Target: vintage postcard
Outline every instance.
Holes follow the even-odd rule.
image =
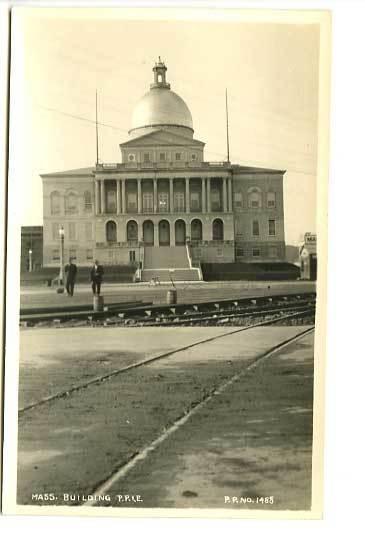
[[[323,404],[326,326],[327,201],[330,47],[330,13],[323,11],[274,11],[266,10],[14,8],[11,15],[11,57],[10,86],[4,472],[3,505],[5,513],[32,514],[260,518],[321,518],[322,511]]]

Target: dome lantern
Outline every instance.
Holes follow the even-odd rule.
[[[154,81],[150,86],[150,90],[139,100],[134,109],[132,117],[132,126],[129,132],[130,136],[137,137],[160,129],[172,131],[192,139],[194,133],[192,116],[188,107],[182,98],[170,89],[170,84],[166,82],[166,74],[167,68],[164,62],[159,57],[153,68],[154,76]]]
[[[170,89],[170,85],[166,81],[166,74],[167,68],[163,61],[162,62],[160,56],[158,61],[153,68],[154,76],[154,82],[150,86],[151,89],[158,87],[163,88]]]

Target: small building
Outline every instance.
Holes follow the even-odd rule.
[[[300,247],[299,251],[300,265],[301,279],[306,280],[316,280],[317,276],[317,243],[316,234],[311,233],[307,232],[304,237],[304,241]]]
[[[43,265],[43,226],[22,226],[21,231],[21,272],[29,272],[41,269]]]

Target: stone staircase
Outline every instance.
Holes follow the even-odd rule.
[[[170,282],[170,270],[173,269],[171,276],[174,281],[197,281],[201,280],[201,272],[199,268],[191,268],[190,265],[186,246],[170,247],[151,247],[144,248],[144,265],[141,276],[141,282],[149,282],[154,279],[160,282]]]

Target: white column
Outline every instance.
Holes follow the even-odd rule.
[[[137,201],[138,213],[141,213],[142,209],[142,194],[141,183],[141,179],[138,179],[137,182]]]
[[[232,212],[233,208],[232,199],[232,179],[230,178],[228,178],[228,211],[231,212]]]
[[[100,214],[100,196],[99,185],[99,181],[97,180],[95,180],[95,197],[94,201],[95,205],[95,214]]]
[[[125,183],[125,179],[121,180],[122,186],[122,213],[125,214],[126,212],[126,196]]]
[[[202,213],[206,213],[206,189],[205,178],[203,178],[201,179],[202,187]]]
[[[185,178],[185,207],[186,213],[190,213],[190,193],[189,182],[189,178]]]
[[[227,189],[226,178],[223,178],[222,180],[222,184],[223,202],[223,212],[228,212],[227,203]]]
[[[104,214],[105,214],[105,180],[101,180],[100,182],[101,200],[101,213]]]
[[[154,179],[153,182],[153,207],[154,213],[157,213],[158,208],[157,205],[158,205],[157,200],[157,179]]]
[[[117,190],[117,214],[120,214],[121,210],[120,195],[120,182],[122,182],[118,179],[116,180]]]
[[[170,178],[169,183],[169,207],[170,213],[173,213],[174,211],[173,192],[173,178]],[[171,234],[170,236],[170,242],[171,240]]]
[[[210,213],[211,211],[211,201],[210,188],[211,190],[210,183],[210,178],[207,178],[207,212]]]

